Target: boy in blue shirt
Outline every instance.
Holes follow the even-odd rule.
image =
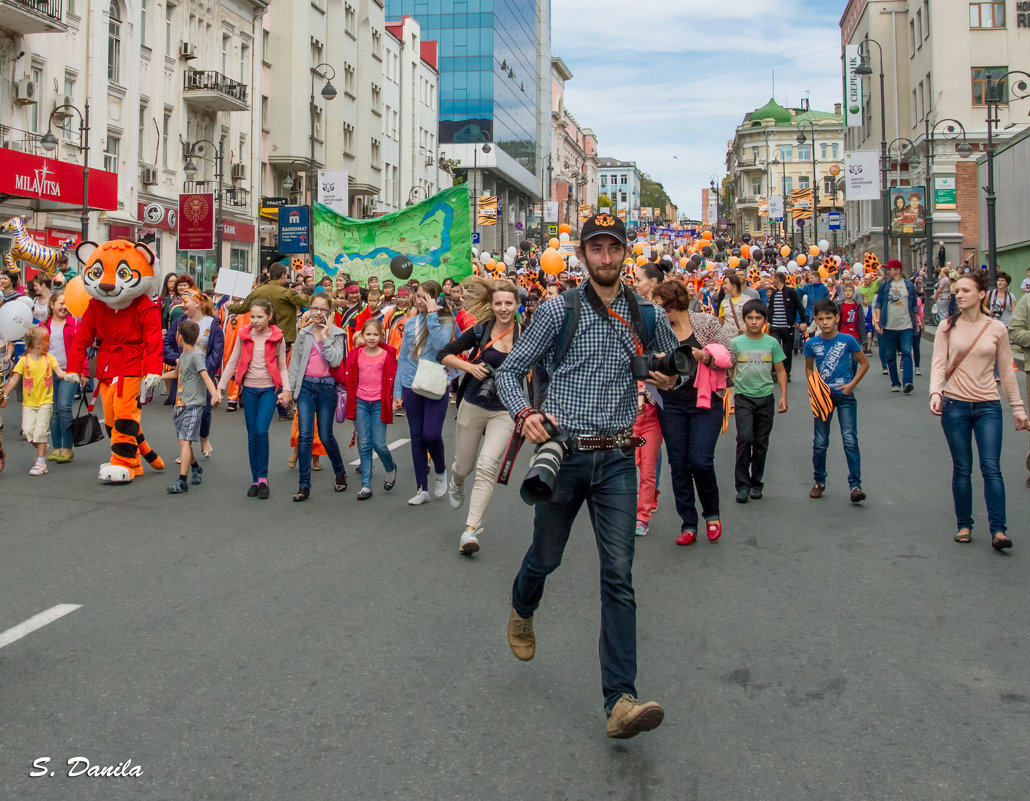
[[[869,368],[869,362],[859,343],[850,335],[838,331],[839,309],[832,300],[824,299],[815,303],[812,316],[819,333],[807,341],[804,348],[807,377],[817,372],[829,388],[833,407],[826,421],[814,417],[813,466],[814,482],[809,498],[820,498],[824,492],[826,479],[826,456],[833,413],[837,412],[849,473],[850,499],[854,504],[864,500],[866,495],[861,488],[861,462],[857,434],[857,401],[852,393]],[[852,358],[858,361],[857,371],[853,371]]]

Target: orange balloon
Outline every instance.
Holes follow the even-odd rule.
[[[484,265],[486,269],[492,271],[496,268],[497,264],[496,260],[490,259]]]
[[[713,234],[710,230],[706,230],[702,232],[702,239],[709,241],[713,238]]]
[[[639,255],[636,261],[637,265],[641,266],[647,263],[647,259],[644,255]]]
[[[780,254],[783,258],[787,258],[790,254],[791,250],[788,246],[785,245],[780,248]]]
[[[807,263],[808,257],[804,254],[799,254],[796,261],[799,266],[803,266]]]
[[[741,246],[741,256],[745,258],[751,258],[751,250],[749,245],[745,244]]]
[[[644,254],[642,253],[644,248],[643,244],[638,242],[633,245],[633,251],[638,255]]]
[[[540,267],[547,275],[558,275],[565,267],[565,262],[555,248],[548,248],[541,254],[540,261]]]
[[[81,276],[74,276],[66,285],[64,295],[64,302],[70,313],[75,317],[82,317],[87,309],[91,297],[86,290]]]
[[[558,228],[559,234],[564,233],[571,234],[571,226],[567,224],[561,224]]]
[[[682,268],[686,268],[688,261],[685,257],[681,257],[679,260],[680,267]]]
[[[829,274],[827,267],[820,266],[818,269],[820,276],[824,279],[828,278]]]
[[[709,272],[714,272],[717,266],[714,261],[708,261],[706,264],[706,270]]]
[[[816,257],[820,254],[821,251],[817,245],[813,245],[809,247],[809,252],[811,256]]]
[[[735,269],[736,269],[740,262],[739,258],[735,256],[731,256],[728,260],[729,267]]]
[[[560,239],[553,237],[549,240],[548,244],[550,248],[557,251],[560,244]]]

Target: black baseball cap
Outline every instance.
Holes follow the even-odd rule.
[[[628,245],[625,226],[621,219],[614,215],[606,213],[601,213],[592,216],[582,224],[580,241],[585,242],[594,237],[601,235],[611,236],[624,245]]]

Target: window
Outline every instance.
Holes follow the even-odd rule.
[[[918,119],[922,120],[926,117],[925,94],[925,88],[924,84],[921,80],[918,86],[919,98],[919,114]]]
[[[927,102],[926,112],[928,116],[933,112],[933,101],[932,90],[931,75],[928,71],[925,78],[926,94],[926,104]]]
[[[377,30],[372,30],[372,55],[381,60],[382,56],[382,40],[381,33]]]
[[[620,174],[620,182],[623,186],[627,184],[627,176],[626,174],[622,174],[621,176]]]
[[[605,175],[601,175],[599,181],[600,179],[600,184],[599,182],[600,187],[606,187],[607,185],[607,178]]]
[[[621,192],[621,202],[626,204],[627,200],[627,193],[625,192]]]
[[[824,178],[824,182],[823,189],[824,196],[827,196],[835,194],[835,179],[831,177],[827,178]]]
[[[917,89],[913,88],[911,91],[911,114],[914,119],[919,119],[918,108]]]
[[[147,21],[147,6],[148,0],[140,0],[140,44],[145,47],[148,46]]]
[[[104,153],[104,169],[109,172],[118,172],[119,160],[120,138],[110,132],[108,132]]]
[[[371,89],[372,104],[371,105],[373,113],[381,115],[382,114],[381,101],[381,94],[380,87],[373,83]]]
[[[163,117],[161,137],[162,165],[162,169],[169,169],[169,147],[171,120],[171,111],[165,110]]]
[[[809,144],[804,144],[802,145],[798,145],[797,150],[797,161],[812,161],[812,146]]]
[[[269,100],[268,96],[262,95],[261,100],[261,124],[262,130],[266,132],[270,130],[269,125]]]
[[[145,136],[146,112],[147,107],[145,103],[141,103],[139,110],[138,127],[138,161],[141,163],[146,163],[144,152]]]
[[[752,186],[752,194],[756,196],[760,195],[761,191],[761,179],[757,178],[753,179]]]
[[[822,160],[826,160],[828,156],[828,143],[820,143],[820,151],[821,153],[820,157]]]
[[[109,7],[109,29],[107,73],[109,81],[117,83],[119,79],[120,71],[121,17],[118,2],[112,2]]]
[[[173,20],[175,9],[175,5],[167,4],[165,10],[165,46],[166,56],[170,57],[174,55],[173,37]]]
[[[759,148],[756,146],[751,149],[752,153],[751,158],[751,163],[756,164],[759,159]]]
[[[809,176],[805,175],[799,176],[798,185],[798,189],[806,190],[810,188],[810,181]]]
[[[228,75],[229,58],[231,50],[231,37],[227,35],[222,35],[221,62],[221,71],[223,75]]]
[[[351,4],[346,4],[345,9],[345,32],[353,38],[356,38],[356,13],[354,8]]]
[[[230,269],[246,272],[250,272],[249,257],[249,251],[243,248],[233,247],[230,250],[230,256],[229,265]]]
[[[267,30],[263,30],[262,35],[262,59],[263,63],[270,65],[271,46],[270,43],[270,32]]]
[[[924,39],[928,39],[930,32],[930,23],[929,0],[923,0],[923,18],[925,23],[924,26]]]
[[[839,143],[833,143],[831,147],[832,149],[832,160],[838,160],[839,156]]]
[[[344,90],[353,97],[355,96],[355,72],[354,67],[348,64],[345,64],[344,71]]]
[[[910,46],[910,58],[914,56],[916,49],[916,41],[915,20],[911,18],[909,22]]]
[[[354,126],[348,123],[344,123],[343,132],[343,150],[345,154],[354,157]]]
[[[781,162],[789,162],[793,161],[793,147],[788,145],[781,145],[779,148],[779,158]]]
[[[922,30],[922,10],[920,9],[916,11],[915,23],[916,21],[916,37],[918,42],[917,47],[921,47],[923,39]]]
[[[240,74],[239,79],[241,83],[249,83],[249,71],[250,47],[246,44],[241,43],[240,52]]]
[[[790,194],[793,189],[793,178],[788,176],[782,179],[783,194]]]
[[[66,72],[64,80],[64,98],[61,99],[61,103],[69,102],[74,103],[76,78],[74,74]],[[77,127],[66,123],[63,127],[63,137],[66,142],[74,144],[79,144]]]
[[[379,140],[375,138],[371,138],[371,163],[374,168],[381,168],[382,164],[381,159],[381,144]]]
[[[39,126],[41,117],[40,110],[40,103],[32,103],[30,112],[31,120],[31,131],[39,133]],[[40,91],[43,85],[43,71],[42,66],[33,65],[30,72],[30,79],[35,84],[37,92]]]
[[[983,28],[998,28],[1005,27],[1005,2],[969,2],[970,28],[976,29]]]
[[[985,106],[988,99],[997,100],[1003,104],[1007,104],[1007,79],[996,80],[1009,71],[1006,66],[994,66],[990,67],[973,67],[971,71],[972,79],[972,106]],[[993,98],[987,98],[988,86],[988,75],[992,78],[991,90],[994,94]]]

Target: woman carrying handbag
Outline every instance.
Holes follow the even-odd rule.
[[[436,362],[437,352],[453,339],[456,328],[448,302],[439,283],[427,280],[421,284],[416,294],[415,304],[418,313],[406,321],[398,361],[398,371],[394,391],[393,411],[403,408],[407,417],[417,492],[407,503],[414,506],[429,502],[428,479],[428,461],[432,459],[435,475],[434,496],[441,499],[447,492],[446,467],[442,429],[449,402],[447,377],[444,368]]]
[[[1001,384],[1011,408],[1017,432],[1028,427],[1027,417],[1011,367],[1013,358],[1006,327],[987,313],[984,306],[987,295],[986,278],[979,271],[961,275],[954,283],[958,313],[944,321],[935,339],[930,389],[930,410],[940,418],[953,460],[952,488],[957,525],[956,542],[972,542],[972,440],[976,439],[993,547],[997,552],[1013,546],[1007,534],[1005,491],[1000,465],[1003,424],[1000,395],[994,377],[996,367],[1000,370]]]

